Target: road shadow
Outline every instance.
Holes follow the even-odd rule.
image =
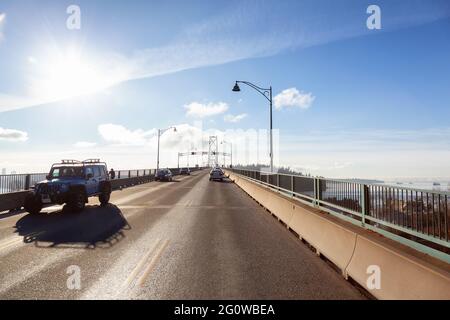
[[[18,234],[24,237],[24,243],[34,243],[36,247],[49,248],[83,248],[87,249],[104,248],[112,247],[125,237],[124,231],[131,229],[126,219],[119,208],[114,205],[110,204],[106,206],[86,206],[85,210],[79,213],[70,212],[66,206],[61,210],[56,211],[49,213],[44,213],[35,215],[29,214],[18,220],[15,227]]]
[[[212,180],[209,182],[222,183],[233,183],[233,181],[232,181],[228,178],[224,178],[222,181],[218,180]]]

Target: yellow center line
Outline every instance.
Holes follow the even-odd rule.
[[[143,274],[139,280],[138,284],[142,287],[143,287],[145,282],[152,271],[158,260],[169,243],[169,240],[165,240],[151,260],[149,264],[145,270]]]
[[[143,267],[145,263],[150,257],[157,247],[161,241],[162,240],[158,238],[145,256],[141,259],[132,272],[128,277],[125,282],[123,286],[125,289],[129,288],[129,287],[138,274],[139,272]]]
[[[12,239],[8,239],[1,242],[0,245],[0,250],[3,250],[15,244],[22,243],[23,241],[24,240],[20,237],[13,237]]]

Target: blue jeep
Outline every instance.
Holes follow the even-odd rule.
[[[85,161],[67,160],[62,160],[62,163],[53,164],[51,169],[45,180],[36,184],[32,193],[26,196],[24,206],[25,210],[33,214],[39,213],[42,209],[43,205],[54,204],[62,204],[66,203],[71,210],[78,212],[83,210],[87,202],[89,197],[98,196],[101,205],[105,205],[109,202],[111,191],[111,185],[107,169],[106,163],[101,162],[97,159],[90,159]]]

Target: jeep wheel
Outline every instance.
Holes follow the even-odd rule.
[[[102,192],[99,196],[99,200],[102,206],[106,206],[109,202],[111,193],[111,189],[109,186],[105,185],[102,189]]]
[[[42,209],[42,203],[35,195],[31,194],[30,194],[26,196],[24,204],[24,209],[31,214],[39,214]]]
[[[73,211],[78,212],[82,211],[85,207],[85,196],[83,192],[81,191],[75,191],[69,195],[69,206]]]

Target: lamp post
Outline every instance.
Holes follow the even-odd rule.
[[[221,142],[221,144],[230,144],[231,151],[230,154],[230,167],[232,167],[232,158],[233,160],[232,155],[233,151],[232,142],[228,142],[224,140],[224,141]],[[224,166],[225,164],[225,152],[224,154]]]
[[[168,127],[170,128],[162,129],[158,129],[158,135],[157,152],[157,168],[156,172],[160,171],[159,170],[159,163],[160,145],[160,139],[161,135],[165,133],[167,131],[171,129],[174,129],[174,132],[177,132],[176,127]]]
[[[242,83],[247,85],[251,87],[257,91],[262,95],[269,101],[270,113],[270,171],[273,172],[273,141],[272,130],[273,126],[272,117],[272,87],[266,88],[262,88],[253,84],[253,83],[246,81],[236,81],[234,86],[232,90],[234,92],[239,92],[241,91],[239,86],[238,83]]]

